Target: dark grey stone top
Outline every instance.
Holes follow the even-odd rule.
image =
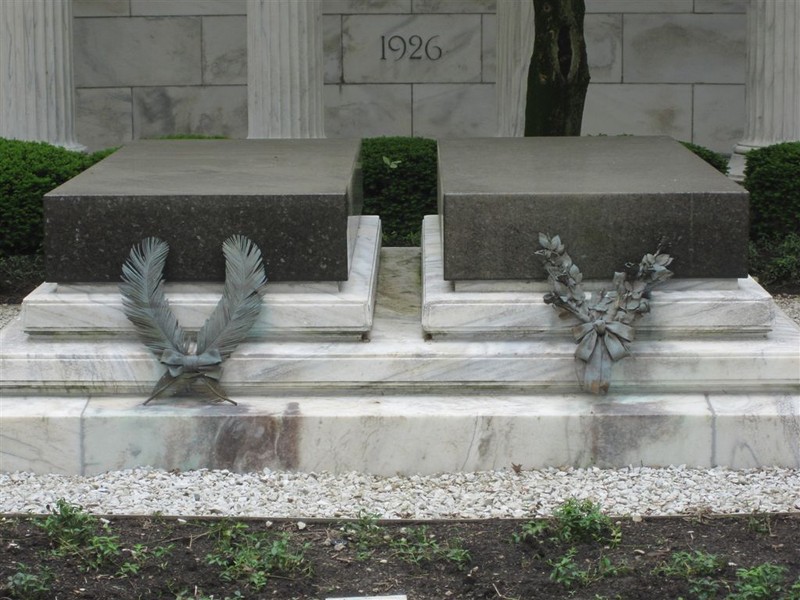
[[[47,194],[60,197],[116,195],[120,196],[212,196],[229,195],[252,196],[274,196],[341,195],[349,183],[359,145],[359,140],[325,139],[278,139],[274,140],[144,140],[129,143],[103,161]]]
[[[157,140],[133,142],[46,195],[44,203],[46,268],[48,281],[119,281],[122,265],[132,246],[148,236],[159,236],[171,246],[164,276],[171,281],[223,281],[224,261],[221,251],[222,241],[234,233],[248,236],[261,248],[270,281],[346,281],[349,263],[348,218],[361,212],[360,141],[316,139],[310,140]]]
[[[668,137],[620,137],[498,138],[441,141],[439,145],[439,213],[442,218],[445,278],[449,280],[542,279],[545,274],[533,252],[538,249],[538,233],[559,234],[586,278],[608,279],[626,263],[656,249],[662,237],[668,239],[665,249],[676,258],[673,269],[678,277],[724,278],[745,276],[749,217],[748,192]]]

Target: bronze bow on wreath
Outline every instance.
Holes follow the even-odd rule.
[[[668,267],[673,260],[669,255],[660,252],[660,247],[654,254],[646,254],[638,265],[627,264],[628,272],[616,272],[612,280],[617,292],[607,293],[603,289],[590,304],[581,286],[583,277],[579,268],[572,261],[558,235],[552,237],[540,232],[539,241],[542,249],[535,252],[544,258],[544,265],[553,291],[544,295],[544,302],[562,311],[572,314],[582,322],[571,330],[577,343],[575,355],[582,367],[582,388],[596,394],[605,394],[610,387],[611,371],[613,363],[629,355],[635,332],[632,323],[650,310],[649,301],[651,288],[673,276]]]
[[[626,343],[633,342],[634,328],[616,321],[608,323],[601,318],[590,323],[585,323],[572,328],[573,335],[578,345],[574,355],[583,361],[588,362],[599,341],[604,344],[606,350],[614,362],[631,354]]]
[[[261,292],[266,281],[260,250],[246,237],[235,235],[224,242],[222,247],[226,263],[226,279],[222,296],[215,309],[198,333],[196,343],[191,343],[170,308],[164,292],[163,269],[168,251],[168,244],[156,238],[148,238],[132,249],[129,258],[123,266],[123,282],[120,286],[124,311],[143,342],[167,368],[144,404],[169,391],[174,393],[199,383],[220,400],[237,404],[226,396],[219,383],[222,373],[222,364],[246,337],[258,317],[261,307]]]

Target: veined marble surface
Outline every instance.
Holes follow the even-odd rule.
[[[634,356],[615,364],[610,395],[600,397],[579,393],[575,375],[574,344],[569,336],[535,334],[526,339],[427,339],[421,326],[420,257],[419,249],[383,249],[371,341],[263,340],[246,343],[224,364],[222,385],[238,405],[216,404],[203,397],[161,398],[144,407],[142,403],[164,370],[157,360],[134,338],[26,335],[18,319],[0,333],[0,470],[90,474],[143,465],[169,469],[211,468],[250,471],[264,468],[338,472],[355,470],[385,475],[493,469],[520,462],[531,468],[594,465],[604,467],[686,465],[746,468],[768,465],[800,467],[800,328],[780,313],[770,334],[636,341]]]
[[[143,407],[138,397],[3,397],[0,436],[0,470],[83,474],[87,475],[145,465],[171,470],[207,468],[254,472],[263,468],[335,472],[358,471],[384,475],[471,471],[505,468],[514,463],[537,469],[552,466],[620,468],[630,465],[654,467],[683,464],[699,467],[725,466],[740,469],[764,466],[800,467],[800,401],[797,395],[745,394],[684,394],[612,396],[600,399],[584,395],[519,395],[490,391],[484,394],[396,396],[241,397],[238,406],[178,400]]]
[[[577,393],[573,338],[566,325],[559,330],[521,335],[427,339],[420,319],[426,306],[420,303],[420,258],[418,249],[386,249],[378,280],[378,299],[368,342],[326,338],[279,336],[246,342],[224,363],[222,385],[230,395],[284,394],[289,395],[342,393],[375,394],[396,392],[458,394],[500,389],[513,393]],[[672,336],[660,335],[644,336],[633,343],[633,355],[614,364],[611,389],[616,393],[740,393],[761,391],[797,393],[800,386],[800,328],[781,313],[769,334],[732,334],[727,332],[703,335]],[[132,334],[128,336],[68,335],[29,335],[18,321],[0,332],[0,384],[10,391],[27,394],[147,394],[165,369]],[[547,305],[547,317],[555,312]]]
[[[362,216],[355,243],[349,279],[343,282],[267,283],[263,297],[261,314],[251,333],[251,340],[290,335],[349,335],[358,338],[371,330],[374,309],[381,238],[380,218],[376,216]],[[45,283],[23,300],[22,317],[25,332],[31,334],[85,334],[108,335],[122,333],[132,335],[134,328],[122,311],[122,300],[116,284],[67,284]],[[183,327],[190,331],[198,331],[217,304],[222,292],[222,285],[209,283],[175,283],[166,286],[170,306]]]
[[[254,340],[241,346],[225,364],[223,383],[228,393],[246,395],[265,393],[328,393],[329,389],[390,390],[460,392],[465,388],[492,389],[501,386],[514,389],[576,391],[574,344],[567,324],[543,333],[541,323],[537,332],[498,338],[426,340],[423,332],[428,289],[424,290],[420,307],[420,273],[419,250],[386,250],[379,278],[379,296],[369,342],[325,339],[294,339],[290,336]],[[702,336],[652,336],[634,342],[634,355],[615,364],[612,386],[616,392],[733,392],[800,387],[800,328],[781,314],[770,334],[735,336],[727,332]],[[18,322],[2,331],[2,385],[19,391],[72,394],[147,393],[164,368],[134,336],[66,335],[69,329],[63,328],[60,335],[30,335],[31,323],[25,318],[25,330]],[[298,299],[291,294],[275,294],[290,310],[299,311]],[[555,310],[541,302],[542,315],[556,325]],[[101,314],[100,307],[87,306],[85,318]],[[525,313],[519,306],[512,306],[511,316]],[[319,306],[311,304],[310,315],[319,314]],[[711,315],[707,315],[705,333],[710,332]],[[268,305],[264,311],[268,317],[276,311]],[[70,313],[63,310],[60,317],[67,322]],[[670,306],[655,306],[654,314]],[[447,309],[457,314],[458,305]],[[498,310],[490,303],[487,310]]]
[[[348,83],[454,83],[477,82],[481,81],[481,16],[476,14],[448,15],[433,15],[407,14],[403,15],[345,15],[342,21],[342,51],[343,79]]]
[[[426,216],[423,223],[422,247],[423,257],[423,288],[422,327],[428,333],[434,335],[488,335],[518,337],[522,335],[548,333],[568,334],[576,323],[575,319],[562,319],[554,308],[543,301],[544,292],[549,291],[546,282],[461,282],[457,285],[444,279],[443,270],[440,220],[438,216]],[[636,323],[637,336],[672,339],[702,335],[728,335],[766,333],[773,327],[776,308],[770,295],[751,278],[734,280],[675,279],[652,291],[651,312]],[[599,289],[601,282],[587,282],[586,290]]]

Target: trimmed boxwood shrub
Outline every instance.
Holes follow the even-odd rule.
[[[713,151],[708,148],[689,142],[680,141],[680,143],[699,157],[723,174],[727,175],[728,171],[728,158],[726,155]]]
[[[751,272],[763,283],[773,290],[800,291],[800,142],[789,142],[755,149],[747,153],[744,185],[750,193],[751,238],[750,253]]]
[[[784,291],[800,293],[800,233],[790,233],[786,237],[762,239],[757,242],[750,241],[749,252],[750,271],[758,277],[759,283],[775,291]]]
[[[435,139],[404,137],[363,138],[362,145],[362,160],[364,195],[363,214],[380,214],[383,231],[383,243],[387,246],[419,245],[422,218],[426,215],[437,213],[437,147]]]
[[[109,150],[87,155],[45,143],[14,140],[0,138],[0,257],[35,254],[41,250],[43,238],[43,223],[42,200],[43,195],[73,177],[113,151]]]
[[[751,223],[751,239],[756,240],[800,232],[800,142],[789,142],[755,149],[747,153],[744,185],[750,193]]]

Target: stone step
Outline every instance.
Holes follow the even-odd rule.
[[[519,339],[427,339],[421,327],[420,254],[419,249],[384,249],[382,256],[371,341],[271,340],[244,343],[223,366],[222,387],[239,405],[215,404],[206,397],[160,398],[145,407],[143,402],[165,368],[134,338],[26,334],[19,320],[0,331],[0,469],[88,474],[143,465],[168,469],[225,468],[240,471],[275,469],[358,471],[383,474],[481,470],[507,467],[513,462],[535,468],[550,466],[662,466],[673,464],[746,468],[769,464],[800,468],[800,328],[779,311],[769,334],[742,338],[723,335],[691,339],[634,341],[634,355],[615,364],[608,396],[579,393],[572,338],[552,335]]]
[[[332,389],[344,394],[415,393],[457,394],[463,391],[500,390],[532,394],[559,391],[572,394],[580,390],[576,376],[575,344],[570,337],[545,336],[535,339],[471,341],[426,341],[418,327],[413,337],[381,337],[392,333],[373,327],[371,341],[268,341],[243,343],[223,366],[222,386],[232,395],[281,394],[328,394]],[[615,393],[666,393],[743,392],[800,388],[800,328],[781,314],[771,335],[754,339],[634,340],[632,356],[614,363],[611,385]],[[2,386],[22,394],[148,394],[163,373],[165,367],[134,337],[85,340],[27,336],[17,324],[0,332]]]
[[[397,248],[382,251],[376,306],[368,342],[274,336],[245,343],[223,365],[222,385],[230,395],[328,395],[333,390],[343,395],[394,393],[451,395],[490,390],[528,394],[575,393],[580,389],[576,375],[575,344],[569,329],[530,335],[468,339],[448,337],[429,339],[421,327],[420,250]],[[800,328],[780,312],[768,334],[740,336],[723,333],[669,338],[657,337],[634,340],[631,355],[613,366],[612,389],[615,393],[746,393],[757,391],[796,389],[800,386]],[[148,394],[165,369],[134,336],[50,335],[28,335],[19,321],[0,332],[0,385],[17,394]],[[547,307],[546,317],[552,318],[553,308]],[[641,319],[643,323],[656,312]]]
[[[107,471],[146,466],[168,470],[223,469],[239,472],[256,472],[265,469],[341,473],[355,471],[386,476],[507,469],[513,464],[524,464],[526,468],[577,467],[623,468],[629,465],[655,467],[684,464],[704,468],[719,466],[741,469],[769,466],[800,468],[800,399],[796,393],[612,395],[600,398],[582,394],[510,394],[488,390],[483,393],[447,396],[367,395],[236,397],[238,406],[187,399],[175,399],[143,406],[141,396],[3,396],[0,400],[0,470],[91,475]]]

